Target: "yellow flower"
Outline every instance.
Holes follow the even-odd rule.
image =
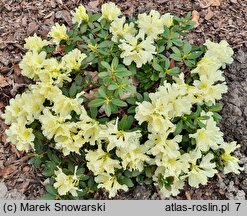
[[[61,124],[64,123],[65,119],[61,117],[53,115],[50,109],[46,107],[43,111],[43,114],[39,116],[39,120],[43,126],[41,127],[43,135],[49,139],[52,139],[55,135]]]
[[[27,77],[33,79],[37,79],[42,68],[43,68],[46,57],[46,53],[43,51],[40,53],[37,52],[37,50],[33,50],[26,53],[19,65],[22,70],[22,74]]]
[[[129,23],[131,24],[125,23],[126,18],[124,17],[120,17],[122,18],[117,18],[112,22],[110,27],[110,31],[113,35],[112,37],[112,41],[117,42],[119,37],[122,38],[129,34],[133,36],[135,35],[136,31],[136,29],[134,27],[134,23]]]
[[[99,148],[95,151],[90,150],[86,155],[87,165],[88,169],[90,170],[96,175],[106,172],[110,174],[114,174],[115,172],[115,168],[121,169],[119,168],[121,168],[119,160],[115,160],[111,158],[110,159],[110,154],[104,151],[103,151],[101,146],[99,146]]]
[[[55,176],[56,174],[54,186],[58,191],[58,194],[62,196],[67,195],[68,193],[72,194],[72,196],[76,197],[78,196],[77,191],[81,191],[80,190],[78,187],[79,183],[79,179],[77,175],[76,174],[78,166],[75,167],[74,175],[67,175],[63,173],[62,169],[58,167],[58,169],[59,170],[55,171]]]
[[[197,148],[201,151],[208,151],[210,147],[211,148],[214,150],[218,149],[220,144],[223,143],[223,134],[220,130],[216,125],[216,123],[213,119],[212,117],[205,122],[206,126],[205,128],[198,129],[195,134],[190,134],[189,137],[194,138],[195,138],[196,142],[196,148]]]
[[[137,24],[140,29],[141,35],[147,34],[146,35],[153,39],[157,39],[159,34],[162,34],[164,31],[164,22],[162,17],[161,17],[159,12],[154,10],[151,10],[150,14],[148,16],[146,13],[140,14],[138,16]]]
[[[58,114],[65,119],[70,119],[71,117],[70,115],[72,111],[75,111],[79,116],[80,112],[80,106],[81,106],[76,99],[65,97],[67,96],[62,95],[58,95],[57,97],[53,99],[54,103],[52,110]]]
[[[188,181],[190,186],[194,187],[198,187],[200,183],[201,184],[203,185],[207,184],[207,181],[208,177],[213,177],[217,171],[215,168],[217,164],[209,162],[214,158],[213,154],[209,153],[206,156],[202,157],[202,155],[200,151],[194,150],[189,153],[190,159],[189,161],[191,165],[190,167],[190,171],[189,172],[185,177],[188,177]],[[197,164],[197,160],[199,159],[202,158],[200,164]]]
[[[168,139],[169,133],[173,132],[170,130],[165,133],[164,131],[161,131],[154,133],[149,134],[148,138],[150,139],[144,144],[149,148],[149,151],[147,151],[147,154],[150,154],[154,156],[159,156],[164,154],[167,156],[171,157],[176,158],[180,156],[179,147],[178,142],[179,144],[182,140],[182,136],[180,135],[175,136],[173,139]]]
[[[110,22],[117,18],[121,13],[121,11],[115,4],[115,3],[110,2],[108,3],[103,4],[101,8],[102,14],[102,18],[103,18]]]
[[[197,73],[201,76],[202,75],[207,75],[205,76],[210,77],[221,67],[221,63],[213,56],[212,56],[206,55],[208,56],[204,56],[197,64],[197,67],[190,72],[193,73]],[[221,80],[220,78],[219,80]]]
[[[40,52],[43,47],[49,45],[49,42],[45,40],[43,40],[39,37],[38,37],[35,32],[34,36],[31,37],[31,36],[25,39],[26,44],[25,42],[24,47],[25,49],[26,47],[26,49],[34,51],[35,50],[38,52]]]
[[[34,147],[34,141],[35,137],[33,133],[33,129],[29,128],[26,128],[24,120],[19,120],[18,122],[14,123],[12,123],[10,127],[5,131],[8,136],[7,141],[10,142],[15,145],[18,150],[21,151],[28,151],[32,148]]]
[[[62,63],[61,63],[63,68],[69,73],[73,70],[79,71],[82,61],[87,57],[85,54],[81,53],[81,51],[76,48],[76,49],[73,50],[69,52],[69,53],[62,57]]]
[[[166,168],[161,166],[159,166],[155,171],[155,173],[153,177],[153,181],[157,183],[154,184],[156,185],[159,187],[160,187],[159,180],[161,178],[165,180],[170,179],[170,185],[168,185],[162,184],[164,185],[160,188],[159,192],[162,196],[166,197],[175,196],[179,194],[181,189],[183,189],[184,183],[184,181],[179,178],[178,177],[167,174],[166,173]]]
[[[126,38],[121,40],[121,45],[120,43],[119,47],[122,51],[120,57],[123,58],[123,63],[126,65],[130,65],[133,60],[136,64],[138,68],[145,64],[153,59],[153,55],[156,53],[155,50],[156,49],[151,38],[142,39],[142,40],[139,44],[138,40],[140,36],[134,37],[130,35],[126,35],[125,37]]]
[[[74,153],[80,154],[80,150],[83,145],[84,145],[86,141],[87,140],[83,139],[83,132],[81,131],[77,132],[76,122],[62,122],[58,127],[55,132],[55,139],[54,137],[55,144],[55,148],[61,150],[65,156],[69,155],[72,152],[76,152]]]
[[[28,124],[33,123],[34,119],[38,119],[39,116],[44,107],[43,106],[45,99],[42,95],[36,92],[28,91],[27,91],[21,95],[17,95],[15,98],[10,100],[10,104],[6,107],[5,112],[2,116],[7,124],[12,124],[10,123],[18,122],[20,118],[22,119]]]
[[[61,65],[57,60],[56,58],[49,58],[44,61],[44,69],[40,71],[39,75],[38,73],[39,79],[43,82],[48,83],[52,83],[55,81],[52,79],[57,79],[57,78],[61,73]]]
[[[42,82],[39,82],[35,84],[30,87],[35,94],[40,94],[42,95],[47,99],[51,101],[55,100],[53,99],[55,98],[61,95],[62,95],[62,91],[56,86],[52,85],[54,84]]]
[[[79,6],[79,7],[75,9],[75,12],[72,12],[72,22],[73,24],[78,23],[78,28],[84,20],[85,23],[86,22],[88,22],[89,18],[89,16],[87,15],[85,7],[82,5]]]
[[[5,121],[5,123],[10,125],[11,124],[18,121],[18,118],[22,117],[22,118],[26,119],[27,114],[23,109],[23,108],[25,105],[25,101],[23,99],[23,95],[17,94],[15,98],[10,99],[9,105],[7,107],[6,105],[5,111],[1,116]]]
[[[104,130],[104,126],[99,124],[96,120],[92,119],[86,114],[82,114],[80,117],[81,120],[78,122],[77,123],[77,127],[81,130],[83,131],[83,136],[87,143],[88,141],[90,145],[95,145],[97,140],[100,138],[100,134],[101,130]],[[81,110],[83,109],[81,108],[80,108]]]
[[[232,49],[227,42],[228,41],[223,40],[219,42],[221,43],[214,43],[209,40],[206,40],[205,44],[204,44],[207,48],[208,49],[205,55],[206,56],[211,56],[218,60],[222,65],[223,68],[225,68],[226,64],[230,64],[234,61],[233,60],[232,56],[234,53]]]
[[[107,145],[107,150],[108,152],[115,148],[116,147],[121,147],[126,148],[124,147],[129,146],[129,143],[132,143],[132,147],[135,148],[137,144],[138,146],[139,144],[139,138],[142,136],[140,131],[126,132],[127,131],[118,130],[118,119],[114,122],[116,123],[110,122],[106,125],[108,127],[105,129],[100,131],[100,138],[106,140],[108,144]]]
[[[197,89],[197,93],[195,93],[196,97],[198,97],[198,102],[201,103],[202,103],[203,101],[209,104],[214,104],[216,100],[218,100],[222,98],[222,94],[226,93],[227,92],[227,88],[226,83],[216,84],[210,80],[205,75],[201,75],[203,76],[200,76],[200,80],[195,80],[193,83],[193,84]]]
[[[177,196],[180,192],[181,188],[182,190],[184,186],[184,181],[180,180],[179,178],[173,177],[174,179],[170,187],[166,187],[165,185],[160,189],[159,193],[163,195],[164,197]]]
[[[238,159],[230,154],[236,149],[240,147],[240,145],[237,145],[236,142],[232,142],[230,143],[221,143],[223,144],[219,147],[221,148],[225,151],[224,152],[220,157],[224,165],[224,173],[226,174],[232,172],[239,174],[243,169],[243,167],[240,167],[239,164],[239,159]]]
[[[150,158],[145,154],[148,149],[147,146],[133,143],[129,142],[123,147],[117,147],[116,151],[116,155],[122,159],[122,163],[121,161],[122,166],[124,169],[133,170],[139,170],[140,172],[143,171],[144,167],[144,164],[150,160]]]
[[[48,32],[48,36],[50,36],[51,37],[53,42],[58,45],[59,44],[61,40],[68,40],[69,38],[69,37],[66,32],[67,32],[67,29],[65,25],[64,24],[60,25],[57,22],[51,29],[49,33]]]
[[[163,24],[169,28],[173,25],[173,15],[170,15],[170,13],[167,13],[161,16],[161,17]]]
[[[117,178],[116,176],[111,176],[110,174],[106,173],[102,173],[95,177],[96,184],[97,182],[98,184],[98,188],[102,188],[107,189],[105,190],[109,192],[109,196],[110,198],[115,196],[119,190],[121,190],[128,191],[128,187],[126,185],[122,185],[118,183]]]

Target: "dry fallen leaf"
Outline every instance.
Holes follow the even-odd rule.
[[[196,28],[200,25],[199,20],[200,17],[198,12],[195,10],[193,10],[192,13],[192,19],[191,20],[195,22],[195,26],[194,27]]]
[[[221,2],[221,0],[199,0],[200,7],[203,8],[208,8],[210,6],[220,6]]]
[[[0,73],[4,74],[10,71],[10,68],[8,67],[1,67],[0,69]]]
[[[13,165],[9,165],[0,170],[0,177],[7,178],[9,174],[13,173],[16,169],[17,168]]]
[[[100,0],[95,0],[97,1],[90,1],[88,4],[89,9],[93,10],[94,11],[99,11],[99,8],[98,7],[100,3]]]
[[[2,76],[0,76],[0,87],[3,88],[9,85],[8,80],[9,79]]]
[[[35,33],[35,31],[36,33],[39,27],[37,23],[33,21],[32,22],[28,24],[27,31],[27,35],[29,36]]]
[[[99,79],[98,74],[98,72],[94,71],[96,72],[89,71],[85,71],[84,74],[91,77],[91,78],[93,82],[93,83],[97,83],[98,81],[98,77]]]
[[[14,72],[17,76],[21,75],[21,70],[19,66],[19,64],[14,64],[12,67],[12,68]]]
[[[221,0],[211,0],[212,4],[210,5],[215,6],[220,6],[221,2]]]
[[[90,101],[94,99],[95,97],[95,92],[96,94],[98,90],[97,89],[93,89],[88,92],[90,93],[84,93],[84,95],[83,96],[89,100],[87,101]]]
[[[19,190],[21,193],[25,193],[28,189],[29,183],[30,185],[30,180],[28,179],[22,183]]]
[[[65,45],[59,45],[59,47],[58,45],[53,53],[55,55],[59,55],[64,56],[65,54]]]
[[[214,15],[215,14],[211,11],[210,6],[207,10],[207,14],[205,15],[205,19],[208,20],[210,20]]]
[[[191,200],[191,195],[189,191],[185,191],[185,195],[187,200]]]

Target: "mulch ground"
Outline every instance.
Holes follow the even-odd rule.
[[[227,141],[236,140],[241,145],[241,149],[236,153],[246,169],[239,175],[235,175],[231,174],[226,176],[219,174],[209,181],[209,185],[195,189],[188,186],[174,199],[247,199],[247,193],[247,119],[247,24],[247,0],[241,0],[139,0],[135,1],[131,0],[119,0],[114,2],[121,7],[122,12],[128,15],[141,13],[155,9],[163,13],[169,13],[181,16],[193,11],[194,18],[198,20],[198,27],[193,30],[188,39],[195,44],[202,44],[207,38],[217,42],[223,39],[227,40],[235,51],[234,62],[225,72],[229,90],[222,100],[223,108],[222,112],[223,120],[220,125]],[[107,1],[55,0],[0,0],[0,105],[1,113],[12,98],[17,94],[23,92],[30,81],[21,75],[21,71],[18,65],[25,51],[23,47],[25,38],[36,33],[45,39],[50,28],[55,22],[65,23],[67,26],[71,26],[71,18],[70,11],[80,4],[84,4],[88,9],[95,10],[99,10],[102,3]],[[40,195],[44,193],[44,179],[38,170],[28,164],[29,157],[25,154],[17,151],[13,144],[6,142],[6,136],[4,132],[7,127],[0,118],[0,198],[17,199],[38,199]],[[121,193],[115,199],[161,199],[154,187],[146,186],[138,186],[127,193]],[[95,198],[101,199],[106,197],[102,190],[95,194]]]

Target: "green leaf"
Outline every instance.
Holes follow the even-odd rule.
[[[145,166],[144,172],[145,170],[145,175],[150,178],[153,176],[150,166],[146,167]]]
[[[190,53],[188,57],[186,58],[190,60],[195,59],[201,56],[203,53],[202,51],[197,51]]]
[[[168,74],[173,76],[179,74],[180,73],[180,69],[177,67],[175,67],[173,68],[169,70],[168,69]]]
[[[144,176],[143,175],[139,175],[136,177],[136,181],[141,185],[143,185],[144,180]]]
[[[112,84],[108,86],[108,90],[111,90],[112,91],[117,89],[119,87],[117,85],[113,84]]]
[[[174,44],[177,46],[182,46],[183,44],[183,42],[181,40],[177,39],[173,39],[172,42]]]
[[[101,60],[101,65],[107,69],[108,70],[110,70],[110,66],[108,62],[102,61]]]
[[[102,48],[109,47],[113,44],[112,41],[105,41],[101,42],[98,46],[98,48]]]
[[[151,75],[150,79],[153,81],[157,81],[159,79],[159,75],[155,73]]]
[[[200,120],[207,120],[211,117],[207,116],[201,116],[197,119]]]
[[[136,66],[133,62],[132,64],[128,66],[129,70],[131,71],[132,75],[135,75],[136,74],[136,70],[137,70]]]
[[[201,128],[206,128],[206,125],[199,120],[196,120],[196,122],[199,126]]]
[[[107,97],[107,96],[103,88],[99,88],[98,90],[98,94],[103,98]]]
[[[195,66],[195,61],[193,60],[185,60],[184,62],[186,66],[190,67],[191,68]]]
[[[188,41],[184,43],[183,49],[183,53],[186,55],[190,53],[192,49],[192,46],[191,45]]]
[[[184,19],[187,21],[190,20],[192,13],[190,12],[188,12]]]
[[[193,123],[190,119],[188,119],[185,121],[183,122],[185,123],[187,127],[194,129],[195,129],[195,127]]]
[[[127,106],[127,103],[119,99],[114,98],[112,101],[113,104],[117,106],[122,107]]]
[[[111,64],[113,68],[117,68],[117,67],[119,63],[119,59],[116,57],[114,57],[112,61],[112,64]]]
[[[168,59],[166,59],[165,64],[165,69],[169,69],[170,65],[170,60]]]
[[[95,119],[98,113],[98,111],[97,107],[89,107],[90,115],[91,117]]]
[[[71,85],[71,86],[69,90],[69,93],[70,97],[74,97],[76,95],[77,91],[77,86],[75,82]]]
[[[54,172],[50,170],[47,170],[42,173],[42,174],[47,177],[53,176]]]
[[[130,129],[134,121],[134,120],[133,116],[124,115],[120,122],[119,123],[119,128],[120,130],[124,130],[125,131]]]
[[[95,99],[91,101],[90,100],[89,106],[92,107],[98,107],[104,104],[105,100],[104,98],[97,98],[99,99]]]
[[[134,185],[132,181],[129,177],[125,176],[120,176],[119,181],[120,184],[124,184],[128,186],[129,187],[133,187]]]
[[[108,76],[110,74],[107,72],[100,72],[98,75],[99,78],[102,78]]]
[[[81,181],[85,181],[89,179],[89,176],[85,175],[81,175],[80,178]]]
[[[128,114],[135,114],[135,112],[136,106],[132,106],[127,110]]]
[[[152,65],[155,70],[158,71],[162,73],[164,70],[158,63],[154,62]]]
[[[182,59],[181,55],[175,54],[171,54],[170,57],[174,59],[176,61],[181,61]]]
[[[219,112],[222,108],[223,107],[222,104],[218,103],[216,103],[216,104],[209,107],[208,106],[208,111],[213,112]]]
[[[132,173],[132,177],[136,177],[140,175],[142,173],[138,170],[133,170]]]
[[[104,108],[105,112],[108,117],[111,115],[111,108],[110,104],[106,104]]]
[[[43,200],[55,200],[56,199],[56,195],[48,194],[44,194],[46,195],[42,195],[40,199]]]
[[[86,32],[88,27],[87,24],[83,24],[82,26],[81,24],[80,30],[81,35],[82,34]]]
[[[126,99],[127,103],[128,103],[132,105],[136,105],[136,99],[131,97]]]
[[[136,94],[138,102],[142,102],[143,100],[143,96],[139,93]]]
[[[183,121],[181,120],[176,124],[176,128],[173,134],[175,135],[173,136],[175,136],[181,133],[183,129]]]
[[[178,48],[173,46],[171,49],[173,50],[173,52],[179,56],[181,56],[181,52]]]
[[[79,74],[75,77],[75,81],[76,85],[81,85],[83,80],[83,78],[81,74]]]
[[[213,118],[216,122],[220,122],[218,121],[222,118],[218,113],[214,113],[212,117],[213,117]]]
[[[49,194],[53,195],[57,195],[57,191],[52,185],[48,185],[46,186],[46,190]]]
[[[90,21],[93,22],[97,20],[101,17],[101,14],[97,13],[94,14],[90,17]]]

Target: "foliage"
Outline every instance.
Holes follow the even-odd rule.
[[[161,15],[153,10],[148,14],[139,14],[137,18],[131,17],[127,23],[123,15],[120,19],[121,11],[114,3],[107,3],[102,5],[102,14],[89,12],[81,5],[72,14],[73,27],[69,30],[63,25],[56,23],[49,33],[50,40],[46,41],[35,35],[26,39],[25,47],[28,51],[20,63],[22,74],[36,81],[26,92],[11,100],[9,105],[2,116],[10,126],[7,131],[8,141],[16,145],[18,150],[30,152],[31,158],[29,163],[43,168],[43,175],[49,178],[50,183],[46,186],[47,194],[42,197],[46,199],[70,199],[91,198],[98,188],[105,188],[113,198],[120,189],[126,191],[137,184],[155,184],[165,196],[177,195],[186,181],[194,187],[204,184],[221,169],[226,173],[232,172],[239,173],[242,169],[238,164],[239,160],[231,154],[238,146],[235,142],[225,143],[222,134],[216,124],[220,118],[221,105],[217,102],[227,90],[223,73],[220,69],[231,63],[233,51],[224,40],[218,44],[207,40],[203,46],[192,45],[186,38],[193,26],[190,13],[184,19],[168,14]]]

